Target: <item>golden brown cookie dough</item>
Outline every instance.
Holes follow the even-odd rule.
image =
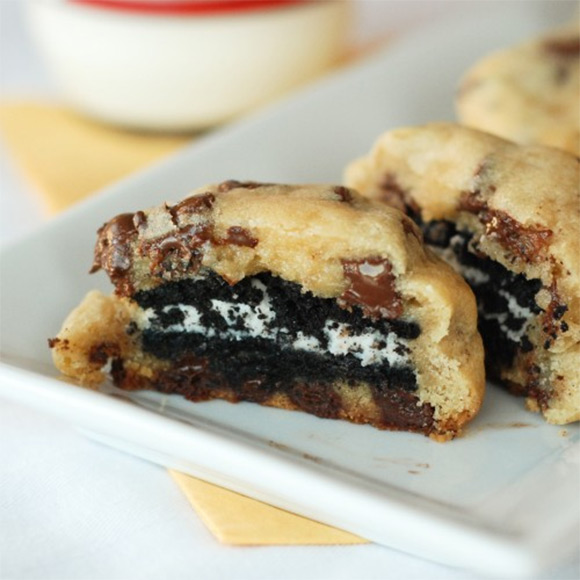
[[[417,431],[442,439],[453,437],[478,411],[484,390],[483,348],[476,327],[476,304],[469,287],[452,269],[423,246],[416,225],[399,211],[371,202],[343,186],[277,185],[230,181],[200,189],[183,201],[113,218],[99,230],[93,270],[105,269],[116,288],[111,297],[93,291],[69,316],[52,345],[55,364],[63,373],[93,386],[109,377],[122,389],[148,389],[181,394],[192,401],[221,398],[234,402],[243,400],[391,429]]]
[[[456,106],[459,120],[464,124],[524,144],[543,144],[563,149],[575,154],[580,155],[580,31],[577,23],[515,47],[502,50],[487,57],[474,65],[465,75],[461,81],[456,100]]]
[[[580,191],[580,163],[577,157],[560,150],[541,146],[520,146],[491,135],[449,123],[437,123],[424,126],[400,129],[386,133],[379,138],[368,156],[352,163],[346,170],[345,182],[368,197],[399,207],[420,225],[427,243],[464,275],[477,296],[488,372],[515,392],[528,395],[529,406],[541,409],[549,422],[562,424],[580,419]]]

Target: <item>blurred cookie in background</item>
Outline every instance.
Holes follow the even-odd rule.
[[[486,57],[474,65],[461,80],[456,101],[456,108],[459,121],[466,125],[524,144],[540,144],[561,148],[577,155],[580,151],[580,34],[578,22],[550,32],[543,36],[514,47],[504,49]]]

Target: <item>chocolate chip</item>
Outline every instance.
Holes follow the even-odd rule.
[[[487,202],[476,193],[464,192],[460,198],[458,210],[475,214],[486,229],[486,235],[497,240],[499,244],[511,253],[514,259],[518,258],[527,263],[538,261],[545,248],[550,244],[553,233],[550,229],[539,226],[524,226],[505,212],[489,208]]]
[[[402,300],[395,287],[395,277],[392,273],[392,268],[389,261],[383,258],[371,257],[363,260],[341,260],[345,277],[348,282],[348,286],[339,298],[339,304],[345,307],[356,305],[361,307],[366,316],[373,318],[381,317],[390,318],[399,318],[403,312]]]
[[[215,196],[210,193],[206,193],[189,197],[174,205],[168,208],[174,224],[179,225],[181,215],[182,216],[186,216],[205,212],[211,209],[215,201]]]
[[[121,351],[120,347],[117,343],[109,341],[103,341],[105,342],[98,343],[92,346],[88,354],[88,359],[92,364],[105,365],[110,358],[119,357]]]
[[[125,213],[117,216],[106,223],[98,230],[98,236],[94,252],[94,262],[89,273],[94,273],[101,268],[105,270],[116,287],[117,292],[124,294],[129,294],[131,287],[129,276],[133,258],[132,241],[137,235],[136,219],[134,213]]]
[[[214,240],[214,243],[221,245],[225,245],[229,244],[239,246],[243,246],[253,248],[258,244],[258,239],[252,236],[249,231],[239,226],[230,226],[227,231],[227,235],[225,239]]]
[[[552,55],[565,58],[577,58],[580,54],[580,36],[560,39],[551,39],[543,43],[543,47],[546,52]]]
[[[347,188],[343,186],[333,186],[333,191],[338,197],[340,202],[350,203],[353,198],[351,191]]]
[[[69,347],[69,340],[67,339],[61,339],[57,337],[55,338],[49,338],[48,341],[48,346],[52,349],[58,346],[59,346],[59,348],[63,350],[67,350]]]
[[[223,182],[218,185],[218,192],[222,193],[226,193],[234,189],[254,189],[271,184],[257,182],[253,181],[248,181],[228,180]]]
[[[377,185],[380,200],[390,206],[400,210],[412,219],[419,218],[421,213],[419,207],[412,197],[409,191],[401,186],[397,179],[395,174],[389,172],[384,175]]]

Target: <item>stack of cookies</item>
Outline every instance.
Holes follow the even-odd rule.
[[[70,314],[57,336],[49,341],[57,369],[85,385],[97,386],[108,379],[124,390],[148,389],[181,395],[194,402],[215,399],[245,401],[388,429],[414,431],[442,441],[455,437],[480,409],[486,376],[527,399],[530,408],[542,411],[548,421],[561,424],[580,419],[580,389],[577,370],[580,354],[580,215],[578,141],[578,31],[567,30],[476,65],[465,77],[458,95],[458,110],[465,125],[441,123],[392,131],[380,137],[369,154],[347,167],[344,185],[290,185],[229,181],[203,187],[182,201],[114,217],[98,231],[93,271],[105,270],[116,290],[110,297],[94,291]],[[549,121],[533,109],[534,105],[555,114]],[[518,66],[531,72],[521,82]]]

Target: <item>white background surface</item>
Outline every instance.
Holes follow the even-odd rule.
[[[206,529],[164,469],[91,442],[66,425],[15,405],[3,403],[0,409],[0,578],[120,578],[265,578],[350,578],[473,578],[469,573],[431,564],[379,546],[234,548],[220,545]],[[27,39],[18,0],[0,0],[0,70],[3,95],[47,96],[58,98]],[[0,150],[1,240],[5,242],[37,227],[44,219],[29,188],[12,164],[5,151]],[[397,30],[429,14],[443,15],[457,6],[453,3],[390,3],[377,0],[357,3],[359,17],[354,40],[361,43],[383,35],[390,29]],[[578,578],[579,571],[577,563],[544,576],[548,578]]]

